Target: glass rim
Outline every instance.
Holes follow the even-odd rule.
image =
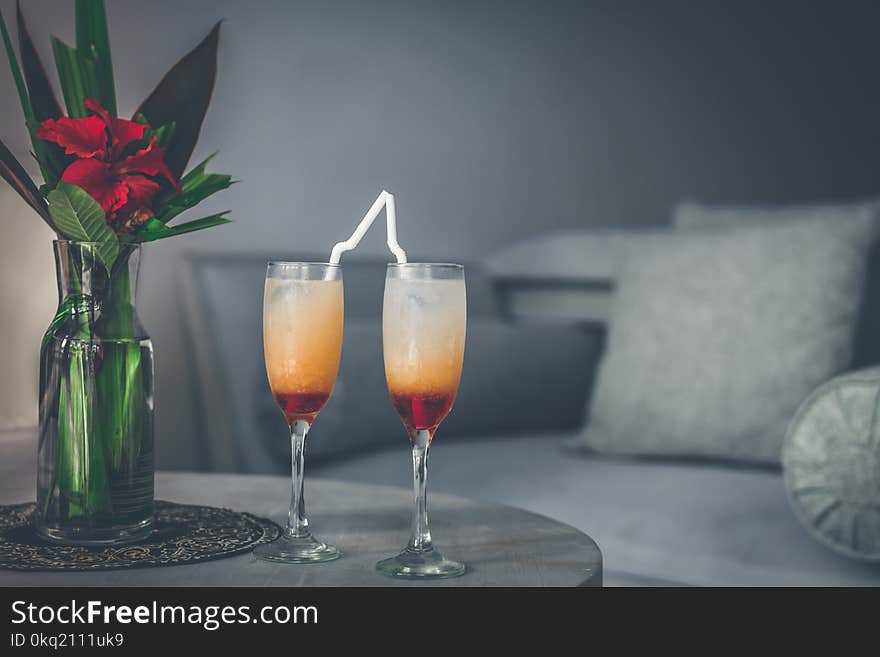
[[[273,260],[267,262],[267,266],[296,267],[318,267],[341,268],[341,263],[317,262],[293,261],[277,261]]]
[[[464,269],[464,265],[458,263],[438,262],[405,262],[407,263],[387,262],[387,267],[405,268],[414,267],[439,268]]]

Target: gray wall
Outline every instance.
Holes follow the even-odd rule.
[[[668,207],[680,197],[762,201],[866,195],[878,191],[880,120],[878,13],[868,2],[834,5],[699,2],[341,1],[336,2],[108,0],[120,110],[131,111],[172,64],[205,34],[215,20],[224,18],[218,85],[196,157],[221,149],[214,166],[244,181],[203,210],[232,208],[236,224],[149,247],[142,278],[141,311],[158,349],[158,433],[160,466],[198,467],[181,325],[176,306],[176,267],[187,250],[218,252],[324,253],[349,230],[383,186],[397,193],[401,240],[413,258],[471,259],[502,244],[554,228],[665,222]],[[72,1],[27,0],[24,4],[35,39],[50,63],[49,33],[73,39]],[[0,65],[0,135],[25,159],[27,148],[10,74]],[[45,254],[32,257],[5,238],[0,245],[0,258],[27,266],[52,266]],[[370,255],[383,252],[382,237],[376,232],[363,245]],[[1,350],[22,349],[20,335],[0,339]],[[13,1],[0,0],[6,19],[13,17]],[[8,221],[37,221],[23,210]],[[17,301],[11,295],[1,301],[7,314]]]

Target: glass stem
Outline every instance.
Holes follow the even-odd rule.
[[[309,535],[308,522],[305,513],[304,486],[304,449],[306,437],[309,429],[309,424],[302,420],[296,420],[291,426],[292,474],[291,481],[292,485],[287,532],[290,537],[305,537]]]
[[[415,506],[413,519],[412,536],[408,547],[412,550],[423,552],[433,549],[427,514],[427,497],[426,493],[427,479],[427,463],[430,439],[430,432],[426,430],[416,430],[412,436],[413,444],[412,452],[413,458],[413,469]]]

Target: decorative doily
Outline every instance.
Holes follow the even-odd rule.
[[[31,516],[36,506],[32,503],[0,506],[0,568],[19,570],[100,570],[177,565],[227,557],[249,551],[259,544],[273,541],[283,532],[275,522],[246,513],[206,506],[185,505],[164,501],[155,501],[154,529],[149,537],[137,543],[118,546],[96,548],[58,545],[41,539],[31,527]]]

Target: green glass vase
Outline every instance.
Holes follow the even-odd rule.
[[[102,244],[56,240],[54,246],[59,296],[57,312],[41,343],[40,366],[37,507],[33,518],[36,531],[45,539],[63,544],[100,545],[133,542],[149,534],[152,528],[154,492],[153,408],[154,388],[152,345],[138,318],[134,304],[141,251],[138,245],[122,245],[109,268]]]

